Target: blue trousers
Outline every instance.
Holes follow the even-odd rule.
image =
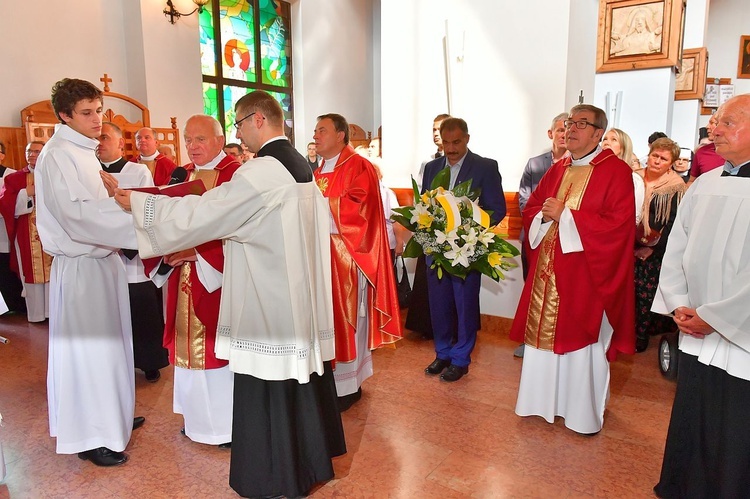
[[[436,269],[429,268],[433,263],[433,259],[428,257],[426,261],[429,292],[430,313],[433,328],[436,357],[443,360],[450,360],[452,364],[461,367],[467,367],[470,363],[470,357],[475,345],[480,322],[480,313],[479,296],[481,285],[481,272],[470,272],[465,280],[443,272],[442,279],[438,279]],[[453,340],[454,335],[457,338],[454,344]]]

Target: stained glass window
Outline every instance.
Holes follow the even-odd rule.
[[[285,117],[285,132],[292,139],[293,122],[290,5],[282,0],[213,0],[200,15],[200,45],[203,80],[204,112],[216,118],[221,122],[229,141],[236,141],[235,131],[232,125],[235,121],[234,106],[239,98],[255,89],[262,89],[273,95],[281,104]]]

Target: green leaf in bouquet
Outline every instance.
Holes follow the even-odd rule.
[[[496,282],[500,279],[504,279],[504,276],[488,263],[487,259],[481,259],[473,263],[473,269],[478,271],[494,280]]]
[[[442,187],[446,190],[449,190],[450,182],[450,168],[446,167],[437,173],[431,184],[430,189],[433,190],[437,189],[438,187]]]
[[[502,239],[496,238],[492,245],[494,250],[500,253],[504,256],[511,257],[517,256],[521,253],[515,246]]]
[[[411,177],[413,190],[414,200],[414,204],[418,203],[419,202],[421,197],[420,194],[419,187],[416,181],[413,176]]]
[[[469,199],[475,200],[477,196],[472,196],[473,193],[471,189],[472,180],[470,179],[457,185],[452,189],[453,194],[457,197],[465,197],[463,196],[469,197]]]
[[[413,207],[399,207],[391,209],[395,213],[390,216],[390,219],[400,224],[410,231],[413,232],[417,230],[417,224],[411,222],[412,214]]]
[[[406,258],[415,258],[423,255],[424,253],[422,248],[420,244],[412,237],[407,243],[404,249],[402,256]]]

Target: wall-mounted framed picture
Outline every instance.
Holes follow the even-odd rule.
[[[737,78],[744,79],[750,79],[750,35],[742,35],[740,39],[740,48],[738,60],[738,71]]]
[[[700,115],[709,115],[713,114],[722,102],[721,100],[723,94],[725,99],[730,89],[723,87],[730,87],[733,94],[733,86],[731,78],[718,78],[707,76],[706,81],[705,89]]]
[[[706,75],[708,59],[708,53],[706,47],[694,49],[685,49],[682,57],[680,69],[675,79],[675,100],[686,100],[697,99],[702,100],[706,85]]]
[[[681,59],[685,9],[685,0],[600,0],[596,73],[666,67],[679,67]]]

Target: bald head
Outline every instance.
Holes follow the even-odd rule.
[[[143,127],[137,131],[135,136],[136,140],[136,147],[141,155],[149,157],[154,155],[157,151],[158,143],[153,129],[148,127]]]
[[[217,120],[210,116],[204,115],[194,115],[187,120],[184,130],[184,139],[188,154],[192,162],[198,166],[204,166],[214,159],[222,152],[225,141],[221,125]]]
[[[714,143],[718,154],[735,166],[743,164],[750,161],[750,94],[742,94],[725,102],[717,113],[718,123],[713,131]]]

